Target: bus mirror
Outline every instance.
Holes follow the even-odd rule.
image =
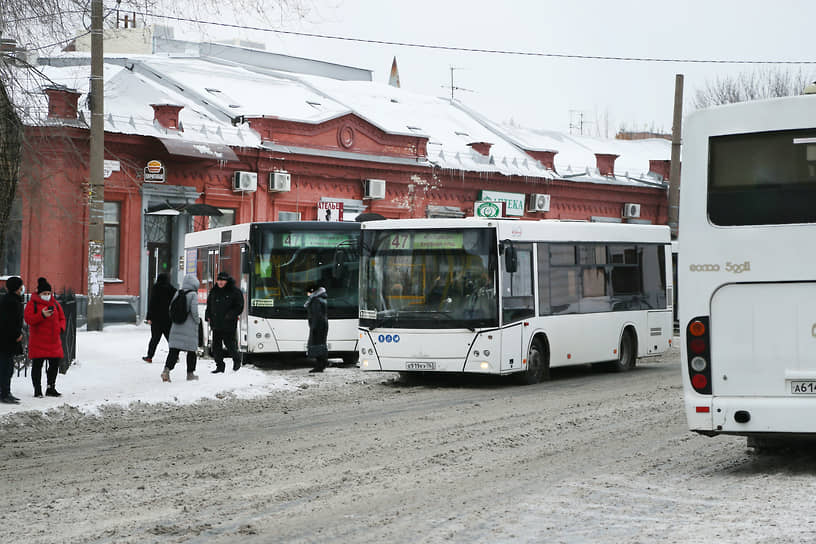
[[[507,273],[512,274],[517,271],[517,254],[514,247],[511,243],[507,242],[504,247],[505,268]]]

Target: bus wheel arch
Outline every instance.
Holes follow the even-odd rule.
[[[622,372],[630,370],[634,368],[636,364],[638,351],[638,341],[636,329],[633,325],[629,324],[624,327],[622,331],[618,349],[618,359],[610,362],[610,370],[617,372]]]
[[[542,333],[537,333],[531,340],[527,355],[527,369],[517,375],[519,384],[530,385],[550,380],[550,355],[549,343],[546,335]]]

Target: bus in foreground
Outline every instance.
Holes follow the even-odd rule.
[[[200,282],[198,297],[200,314],[203,319],[207,297],[219,272],[226,271],[235,279],[245,296],[244,311],[238,322],[238,341],[240,350],[247,354],[281,354],[304,355],[309,331],[304,306],[308,287],[315,285],[325,287],[328,293],[329,330],[327,339],[330,357],[341,357],[347,364],[357,361],[357,314],[360,223],[303,221],[298,222],[247,223],[190,233],[185,236],[185,273],[196,275]],[[202,318],[201,338],[203,347],[210,349],[210,331]]]
[[[637,358],[667,351],[672,337],[670,236],[668,226],[573,222],[464,219],[410,219],[366,222],[362,226],[360,277],[360,368],[371,371],[474,373],[505,375],[515,373],[522,383],[532,384],[549,377],[549,368],[602,362],[615,371],[633,369]]]
[[[707,435],[727,434],[747,436],[754,444],[816,434],[816,327],[816,95],[741,103],[692,113],[684,126],[683,164],[679,227],[682,250],[679,260],[681,346],[685,411],[690,430]]]

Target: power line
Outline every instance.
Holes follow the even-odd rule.
[[[781,60],[747,60],[725,59],[695,59],[619,56],[587,55],[510,50],[475,48],[379,40],[294,31],[210,21],[166,15],[145,11],[139,13],[144,16],[177,21],[216,26],[235,29],[268,32],[285,35],[372,44],[447,51],[537,57],[589,60],[640,62],[713,64],[764,64],[779,65],[816,64],[816,60],[799,61]]]

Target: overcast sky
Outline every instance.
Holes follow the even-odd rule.
[[[414,0],[406,3],[393,0],[309,0],[314,8],[305,20],[284,23],[281,29],[369,39],[475,48],[598,56],[779,61],[784,60],[815,61],[816,0],[504,0]],[[630,129],[653,128],[671,132],[675,74],[685,74],[686,114],[690,109],[693,92],[715,77],[759,68],[751,65],[632,62],[569,59],[439,51],[321,39],[290,37],[270,33],[246,32],[243,37],[265,42],[268,50],[373,69],[375,81],[387,82],[392,59],[396,56],[403,88],[440,96],[449,95],[450,67],[455,66],[455,85],[473,92],[457,91],[456,97],[498,121],[512,120],[523,126],[569,131],[570,124],[578,125],[583,112],[584,134],[613,135],[623,125]],[[802,72],[816,80],[816,65],[792,65],[782,69]],[[211,37],[231,37],[237,32],[211,28]],[[261,21],[242,21],[256,26],[269,26]]]

